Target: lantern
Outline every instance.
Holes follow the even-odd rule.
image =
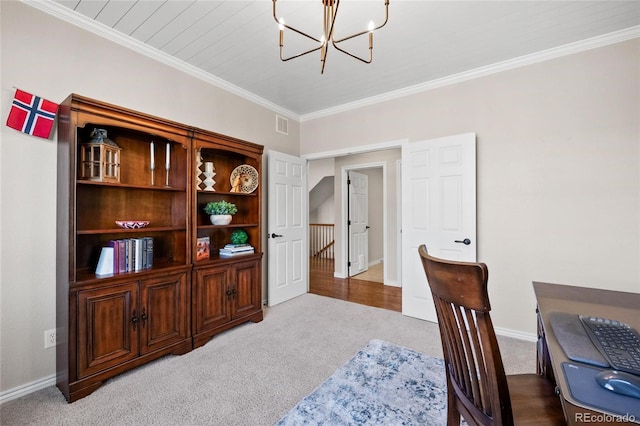
[[[93,129],[88,142],[81,144],[81,175],[80,179],[104,182],[120,183],[120,162],[121,148],[114,142],[107,137],[107,131],[104,129]]]

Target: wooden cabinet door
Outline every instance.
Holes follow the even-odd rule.
[[[261,309],[261,272],[259,260],[251,260],[249,261],[239,262],[235,264],[232,270],[233,276],[231,304],[231,308],[232,318],[244,316]]]
[[[195,301],[195,333],[198,334],[219,326],[229,321],[231,318],[228,301],[232,295],[230,285],[230,279],[229,266],[221,266],[201,269],[196,272],[196,283],[194,295]]]
[[[187,283],[186,274],[182,273],[144,280],[140,283],[140,319],[139,323],[140,337],[140,353],[144,354],[184,339],[188,336],[188,313]]]
[[[83,291],[78,292],[78,322],[78,343],[77,348],[78,354],[77,373],[79,378],[87,376],[137,357],[138,353],[139,314],[137,310],[138,302],[138,282],[130,282],[109,287]]]

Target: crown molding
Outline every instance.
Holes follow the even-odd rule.
[[[46,1],[38,0],[21,0],[21,2],[88,31],[174,68],[219,88],[241,97],[249,101],[292,119],[300,121],[300,115],[282,107],[211,74],[205,72],[189,64],[135,39],[127,36],[99,22],[92,20],[50,0]]]
[[[640,25],[560,46],[531,54],[526,55],[485,66],[405,88],[353,102],[300,116],[300,122],[307,121],[340,113],[408,96],[500,72],[537,63],[564,56],[640,37]]]
[[[441,78],[394,91],[307,114],[300,115],[230,83],[161,51],[120,33],[105,25],[75,13],[63,6],[50,0],[20,0],[24,3],[42,11],[158,61],[224,90],[301,123],[307,121],[332,115],[404,97],[493,74],[532,64],[640,37],[640,26],[636,26],[523,56]]]

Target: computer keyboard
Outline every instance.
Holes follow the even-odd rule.
[[[581,315],[580,319],[584,326],[588,335],[596,347],[613,367],[615,369],[637,375],[640,375],[640,334],[634,329],[627,324],[621,322],[608,319]]]

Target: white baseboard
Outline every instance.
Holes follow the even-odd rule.
[[[532,342],[537,342],[538,338],[537,334],[525,333],[520,331],[504,328],[498,327],[494,327],[496,334],[499,335]]]
[[[0,405],[4,404],[4,403],[21,397],[45,388],[56,384],[56,375],[54,374],[43,378],[20,386],[0,393]]]

